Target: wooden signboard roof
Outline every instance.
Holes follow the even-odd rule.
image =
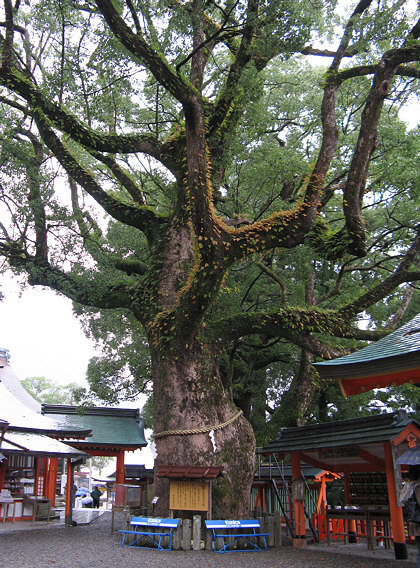
[[[223,473],[224,466],[160,466],[156,476],[162,478],[181,479],[214,479]]]
[[[399,385],[409,382],[415,384],[420,383],[420,313],[414,319],[394,332],[358,351],[330,361],[320,362],[314,364],[321,378],[337,379],[345,396],[353,395],[376,388]]]

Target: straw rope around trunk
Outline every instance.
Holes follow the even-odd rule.
[[[167,436],[180,435],[187,435],[203,433],[214,431],[225,427],[233,422],[243,414],[242,410],[239,410],[235,415],[225,422],[218,425],[194,429],[180,430],[168,430],[157,433],[154,435],[155,439],[160,438]]]

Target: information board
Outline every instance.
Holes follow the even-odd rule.
[[[389,506],[387,480],[385,472],[368,472],[364,473],[351,473],[349,476],[349,482],[350,504],[355,505],[376,505]]]
[[[182,481],[170,481],[170,510],[177,510],[202,511],[209,511],[209,484],[204,482]]]

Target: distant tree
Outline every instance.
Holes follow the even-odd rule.
[[[74,404],[81,388],[77,383],[70,383],[66,385],[59,385],[56,381],[48,379],[44,377],[31,377],[21,380],[22,384],[29,393],[37,400],[41,403],[54,404]]]
[[[43,377],[31,377],[21,380],[22,385],[33,397],[41,403],[52,404],[67,404],[72,405],[83,396],[85,390],[76,383],[70,383],[66,385],[61,385],[54,381]],[[98,456],[94,456],[91,458],[93,467],[97,468],[100,472],[113,459],[108,457]]]
[[[92,462],[92,467],[96,468],[98,471],[100,477],[102,474],[102,470],[109,464],[114,460],[114,458],[102,456],[94,456],[91,458]]]

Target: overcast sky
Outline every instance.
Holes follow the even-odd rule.
[[[0,289],[6,298],[0,304],[0,347],[8,349],[11,356],[10,364],[20,379],[36,376],[42,376],[62,384],[73,382],[84,385],[86,370],[89,359],[94,353],[94,345],[84,336],[78,321],[73,315],[71,301],[45,289],[33,288],[25,290],[20,297],[19,285],[11,279],[0,276]]]
[[[0,289],[6,298],[0,303],[0,347],[8,349],[11,356],[10,363],[19,379],[35,376],[43,376],[62,384],[73,382],[86,386],[85,375],[89,359],[94,353],[94,345],[85,337],[77,320],[73,314],[71,301],[45,289],[31,288],[23,292],[21,296],[18,284],[9,278],[0,275]],[[126,452],[125,463],[144,464],[149,468],[153,468],[153,451],[149,446],[143,450],[134,452]],[[123,402],[120,406],[142,408],[144,400],[129,403]],[[104,469],[103,476],[111,474],[115,469],[115,463],[111,463]],[[147,430],[148,437],[151,431]]]

